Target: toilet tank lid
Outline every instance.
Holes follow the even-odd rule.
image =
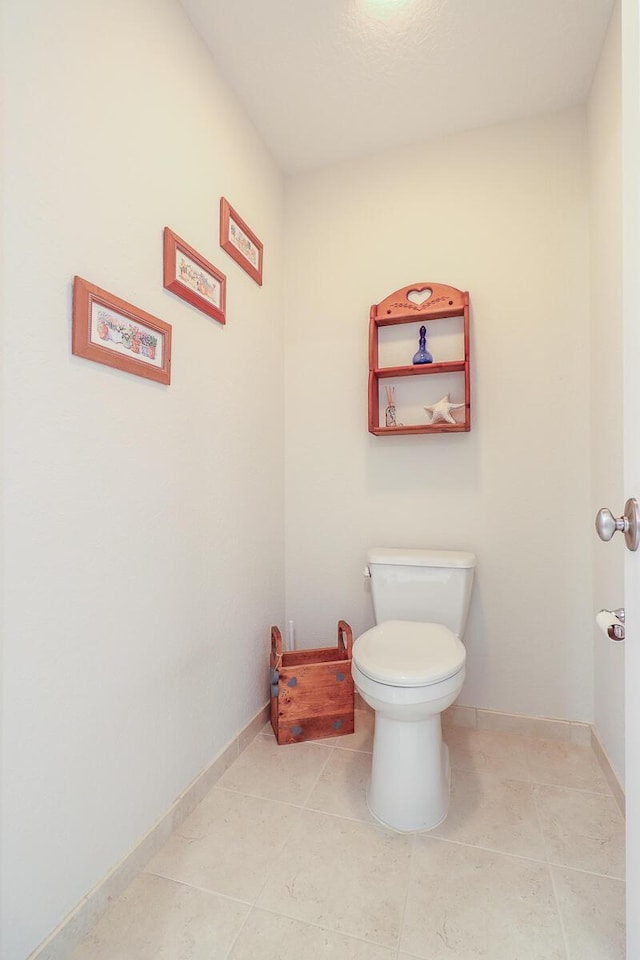
[[[381,564],[430,567],[471,568],[475,567],[476,558],[472,552],[401,548],[370,548],[367,555],[367,563],[372,564]]]

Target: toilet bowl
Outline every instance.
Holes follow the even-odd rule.
[[[458,698],[465,676],[466,650],[453,626],[462,631],[467,615],[475,559],[472,554],[426,551],[375,550],[368,553],[375,613],[395,611],[396,618],[383,620],[357,638],[353,647],[352,672],[357,691],[376,713],[371,778],[367,791],[367,804],[375,819],[400,832],[432,830],[447,817],[450,779],[448,750],[441,737],[441,713]],[[424,619],[402,619],[403,610],[425,614]],[[430,609],[438,614],[438,622],[425,617]]]

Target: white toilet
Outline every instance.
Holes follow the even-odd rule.
[[[370,575],[376,626],[359,636],[353,645],[352,672],[356,689],[376,713],[371,778],[366,797],[370,812],[384,824],[398,831],[428,830],[438,825],[447,815],[449,799],[449,763],[447,746],[442,742],[440,713],[456,700],[464,681],[466,652],[461,640],[468,615],[475,561],[473,553],[408,549],[378,548],[369,550],[366,573]]]

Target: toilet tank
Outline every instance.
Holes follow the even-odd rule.
[[[459,637],[463,636],[468,614],[476,556],[468,552],[440,551],[421,549],[371,548],[366,556],[371,578],[372,595],[376,624],[388,620],[407,620],[442,623]]]

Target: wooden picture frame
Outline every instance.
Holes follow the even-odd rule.
[[[146,312],[77,276],[73,288],[73,315],[72,354],[168,385],[171,375],[171,326]]]
[[[263,260],[263,245],[246,223],[237,213],[224,197],[221,197],[220,208],[220,245],[255,281],[258,285],[262,286]]]
[[[165,227],[163,236],[164,262],[164,287],[220,323],[225,325],[226,291],[226,276],[208,261],[192,247],[174,233],[169,227]]]

